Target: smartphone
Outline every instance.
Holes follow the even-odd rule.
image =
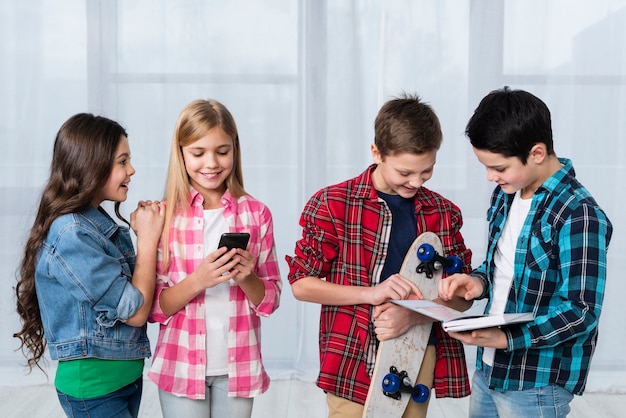
[[[243,232],[241,233],[224,233],[221,237],[218,246],[220,248],[225,246],[229,251],[233,248],[237,248],[246,249],[250,238],[250,234]]]

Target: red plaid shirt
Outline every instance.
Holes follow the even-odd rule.
[[[356,178],[319,190],[306,204],[300,220],[304,235],[296,244],[294,257],[286,257],[290,269],[288,277],[290,284],[306,276],[324,278],[329,282],[350,286],[371,286],[377,284],[387,252],[387,240],[380,238],[390,236],[391,214],[374,189],[370,173],[377,167],[373,165]],[[370,317],[372,305],[335,306],[321,305],[319,346],[320,354],[320,372],[317,383],[322,390],[364,405],[370,383],[371,370],[368,364],[374,361],[367,355],[377,343]],[[465,261],[465,273],[470,273],[471,252],[465,245],[461,234],[462,218],[459,208],[440,195],[422,187],[415,196],[415,208],[417,220],[417,234],[428,231],[436,233],[441,239],[445,253],[457,255]],[[460,342],[451,338],[435,322],[434,327],[438,339],[434,386],[437,397],[461,397],[469,395],[469,382],[463,347]]]

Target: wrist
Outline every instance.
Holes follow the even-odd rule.
[[[159,243],[159,240],[150,239],[145,237],[139,237],[138,235],[137,242],[137,252],[141,251],[144,252],[150,253],[154,252],[156,255],[156,251]]]
[[[489,283],[485,276],[479,275],[476,276],[471,276],[478,278],[481,282],[483,286],[483,290],[481,294],[477,297],[473,299],[475,300],[481,300],[486,298],[489,294]]]

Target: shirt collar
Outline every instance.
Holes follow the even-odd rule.
[[[372,164],[360,175],[356,179],[356,183],[354,193],[354,197],[364,199],[378,200],[378,196],[375,189],[373,183],[372,174],[378,165]]]
[[[558,170],[543,183],[539,188],[551,194],[568,184],[575,178],[575,173],[571,159],[563,158],[559,158],[559,161],[563,166]]]
[[[191,206],[203,206],[204,199],[201,193],[194,188],[190,186],[190,200]],[[220,200],[221,204],[224,208],[231,206],[236,200],[229,190],[226,190]]]
[[[80,213],[86,218],[105,236],[110,237],[120,228],[124,228],[116,223],[101,206],[95,208],[91,205]]]

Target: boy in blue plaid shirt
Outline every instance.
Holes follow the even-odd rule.
[[[596,341],[606,279],[607,250],[612,232],[612,224],[592,196],[577,180],[570,160],[556,157],[553,147],[550,113],[545,103],[530,93],[506,87],[486,95],[467,124],[466,132],[478,160],[486,167],[488,179],[497,183],[488,212],[489,238],[486,260],[469,275],[454,275],[441,282],[439,292],[444,301],[456,294],[468,300],[490,298],[484,312],[492,314],[534,312],[536,319],[526,324],[449,334],[464,343],[478,346],[476,370],[472,382],[470,417],[566,417],[572,397],[583,393]]]

